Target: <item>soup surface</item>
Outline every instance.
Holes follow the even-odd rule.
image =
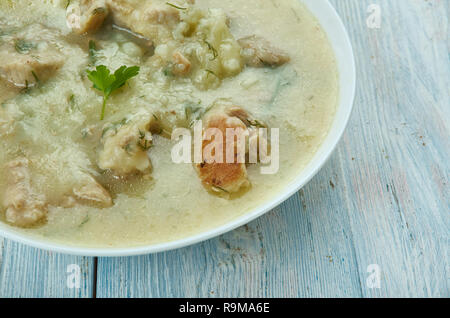
[[[171,1],[105,0],[18,1],[0,0],[0,220],[7,225],[32,236],[70,245],[98,247],[127,247],[174,241],[222,225],[248,212],[273,197],[289,184],[308,163],[326,136],[334,118],[339,92],[337,67],[332,49],[318,22],[300,2],[295,0],[175,0]],[[241,163],[173,163],[172,150],[179,141],[170,138],[175,128],[192,129],[200,119],[204,128],[217,128],[225,133],[226,128],[242,128],[261,147],[272,140],[261,132],[263,128],[279,128],[279,170],[273,174],[261,174],[262,162],[252,163]],[[210,144],[207,140],[200,143],[203,150]]]

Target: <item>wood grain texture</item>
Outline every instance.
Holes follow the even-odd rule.
[[[36,298],[49,297],[53,298],[72,297],[93,297],[94,267],[93,258],[78,257],[58,254],[40,250],[22,245],[8,240],[5,240],[0,256],[3,252],[3,262],[0,261],[0,298],[23,297],[31,297]],[[73,264],[78,265],[81,271],[80,288],[69,288],[67,282],[69,277],[68,266]]]
[[[356,55],[358,81],[355,108],[348,130],[334,155],[316,177],[302,190],[271,212],[246,226],[215,239],[184,249],[153,255],[125,258],[99,258],[97,267],[96,296],[101,297],[436,297],[450,297],[450,272],[449,261],[450,231],[449,164],[450,74],[448,25],[450,0],[332,0],[348,29]],[[0,296],[92,296],[93,259],[50,254],[6,241],[0,253]],[[78,291],[66,290],[66,264],[86,263],[82,288]],[[366,24],[368,5],[380,4],[382,19],[381,29],[369,29]],[[381,289],[371,289],[367,287],[368,267],[377,263],[381,270]]]
[[[416,1],[379,1],[383,19],[381,29],[358,32],[353,21],[360,21],[360,29],[366,14],[362,9],[372,1],[359,1],[357,7],[351,1],[337,1],[336,5],[344,17],[351,17],[353,24],[347,23],[357,53],[358,81],[358,92],[353,120],[338,152],[341,158],[348,161],[348,153],[357,159],[352,164],[343,166],[342,183],[349,191],[346,197],[361,281],[365,280],[367,264],[378,263],[382,270],[384,283],[379,291],[362,288],[364,296],[449,296],[448,278],[449,200],[448,194],[449,158],[449,127],[450,109],[449,93],[450,67],[448,57],[448,1]]]
[[[4,238],[0,236],[0,268],[2,268],[3,259],[3,255],[4,243],[5,242]]]

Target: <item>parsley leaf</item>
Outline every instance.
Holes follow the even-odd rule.
[[[138,74],[140,69],[137,65],[132,67],[123,66],[118,69],[112,75],[108,68],[104,65],[96,66],[96,70],[92,71],[87,70],[88,75],[88,79],[93,83],[93,87],[103,93],[103,102],[100,120],[103,120],[105,115],[106,103],[112,92],[124,86],[127,81]]]
[[[125,85],[126,81],[129,79],[138,75],[139,71],[140,68],[136,66],[132,67],[129,67],[123,66],[121,67],[115,71],[114,76],[115,76],[115,80],[112,85],[112,91],[113,91]]]

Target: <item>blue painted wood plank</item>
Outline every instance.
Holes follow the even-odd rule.
[[[5,239],[4,238],[0,236],[0,268],[2,267],[3,259],[3,252]]]
[[[341,180],[337,185],[349,189],[347,201],[358,264],[362,283],[367,278],[367,265],[378,264],[381,270],[382,282],[380,289],[361,288],[364,296],[420,297],[449,295],[448,250],[450,224],[449,215],[449,131],[450,105],[449,96],[450,66],[448,58],[448,1],[377,1],[381,8],[382,22],[380,29],[368,29],[364,24],[367,14],[365,10],[373,1],[358,1],[358,7],[349,1],[334,1],[344,17],[351,17],[351,21],[346,21],[355,47],[358,69],[358,91],[355,112],[350,127],[338,152],[342,158],[349,155],[356,158],[352,163],[344,165]]]
[[[29,247],[7,240],[5,240],[0,251],[0,269],[0,298],[21,297],[50,297],[54,298],[69,297],[92,297],[93,293],[94,271],[94,263],[92,258],[70,256],[44,251]],[[78,269],[73,270],[73,265],[79,268],[80,277],[79,282],[79,289],[74,276],[70,274],[78,274]]]

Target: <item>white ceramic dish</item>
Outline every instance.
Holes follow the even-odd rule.
[[[335,53],[338,65],[340,77],[340,100],[335,119],[328,136],[309,164],[296,179],[275,198],[252,211],[233,221],[220,227],[189,237],[176,241],[160,244],[146,246],[126,248],[91,248],[67,246],[28,237],[0,223],[0,236],[31,246],[47,250],[69,254],[88,256],[126,256],[146,254],[176,249],[197,243],[217,236],[230,231],[251,221],[264,214],[283,202],[300,189],[321,169],[336,147],[343,134],[352,111],[355,92],[356,77],[353,51],[348,35],[340,18],[328,0],[301,0],[318,19],[328,36]]]

